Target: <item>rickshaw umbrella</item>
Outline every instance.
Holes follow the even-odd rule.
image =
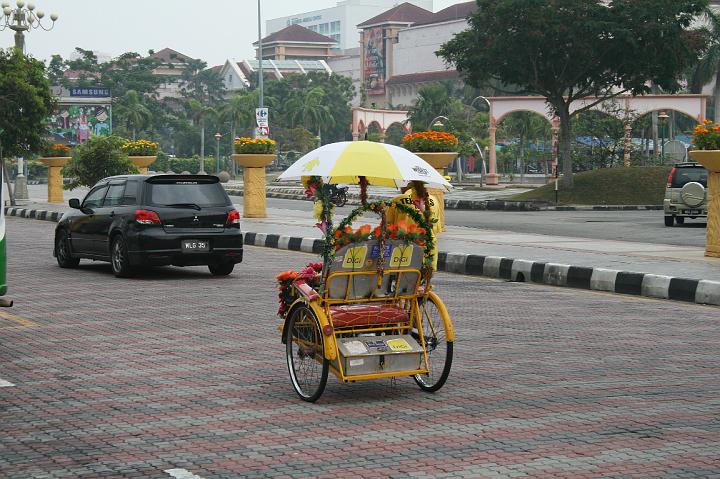
[[[361,176],[366,177],[369,185],[400,188],[412,181],[420,181],[431,187],[449,190],[453,186],[429,164],[418,156],[403,148],[388,144],[365,141],[346,142],[348,141],[324,145],[304,155],[279,176],[276,181],[300,180],[313,176],[322,177],[324,183],[335,184],[358,184]]]

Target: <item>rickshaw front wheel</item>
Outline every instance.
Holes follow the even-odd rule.
[[[446,382],[451,368],[453,356],[453,342],[447,340],[446,321],[450,322],[443,309],[439,308],[435,301],[440,301],[430,296],[420,303],[418,309],[423,331],[423,337],[427,355],[429,373],[414,375],[414,379],[421,389],[428,392],[434,392],[440,389]],[[421,339],[417,329],[413,329],[412,335],[419,343]]]
[[[327,382],[329,366],[329,362],[324,356],[324,338],[317,318],[311,309],[304,305],[300,305],[292,310],[285,330],[286,356],[289,374],[296,393],[305,401],[314,402],[322,395]]]

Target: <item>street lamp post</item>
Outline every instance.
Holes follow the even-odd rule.
[[[660,120],[661,140],[661,160],[664,164],[665,134],[665,125],[666,121],[669,117],[665,111],[663,111],[658,114],[658,119]]]
[[[222,136],[218,131],[214,136],[216,140],[216,174],[219,174],[220,170],[220,140]]]
[[[15,48],[23,54],[25,49],[24,34],[32,29],[41,29],[48,31],[54,28],[55,22],[58,18],[57,13],[52,13],[50,17],[52,24],[47,26],[43,24],[44,12],[40,10],[36,10],[34,3],[30,2],[26,4],[24,0],[17,0],[16,4],[16,8],[12,8],[7,0],[3,0],[0,6],[2,9],[2,16],[0,19],[0,32],[9,29],[14,31]],[[24,174],[25,167],[23,158],[18,156],[18,174],[15,181],[15,199],[28,199],[27,180]]]
[[[0,32],[8,28],[14,31],[15,47],[19,50],[24,52],[24,32],[39,28],[49,32],[54,26],[56,21],[59,17],[56,13],[52,13],[50,17],[52,24],[48,26],[44,25],[42,21],[45,15],[43,11],[36,9],[34,3],[30,2],[26,3],[22,0],[17,0],[16,4],[16,8],[11,8],[9,1],[3,1],[0,5],[2,9],[3,17],[0,21]]]
[[[453,123],[449,118],[445,116],[440,115],[432,119],[429,126],[428,125],[428,130],[431,130],[433,128],[443,128],[445,125],[439,120],[443,118],[446,122]],[[457,171],[457,180],[458,182],[462,181],[462,169],[459,157],[456,159]]]
[[[469,105],[471,108],[475,108],[474,105],[476,101],[480,99],[484,101],[488,108],[488,114],[490,117],[490,101],[484,96],[478,95],[471,101]],[[480,186],[482,186],[484,178],[487,172],[485,170],[485,159],[482,154],[482,152],[477,144],[474,139],[472,139],[475,143],[476,148],[480,152],[482,164],[482,168]]]

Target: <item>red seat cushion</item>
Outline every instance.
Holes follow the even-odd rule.
[[[390,304],[356,304],[352,305],[331,306],[330,310],[332,322],[335,327],[346,327],[351,326],[356,327],[378,325],[389,323],[403,323],[409,321],[409,316],[406,310],[397,306]]]

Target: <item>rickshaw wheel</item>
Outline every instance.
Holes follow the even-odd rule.
[[[419,313],[421,317],[424,340],[427,350],[429,373],[414,375],[414,379],[421,389],[428,392],[434,392],[440,389],[446,382],[451,368],[453,356],[453,341],[447,341],[445,323],[446,319],[437,305],[434,298],[428,297],[419,304]],[[420,338],[417,329],[413,329],[412,335],[420,343]]]
[[[304,401],[314,402],[321,396],[327,383],[329,362],[324,356],[324,339],[318,320],[312,310],[306,306],[299,306],[292,310],[285,332],[286,346],[286,358],[291,381],[296,392]]]

